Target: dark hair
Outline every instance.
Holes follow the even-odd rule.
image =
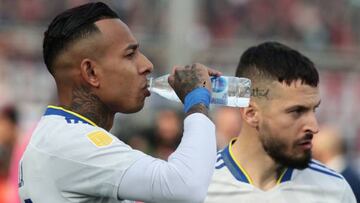
[[[47,30],[44,34],[43,49],[43,53],[44,61],[50,73],[53,74],[53,68],[52,70],[53,63],[57,56],[70,44],[74,41],[83,38],[87,37],[95,32],[99,32],[99,30],[94,23],[95,22],[102,19],[119,18],[117,14],[105,4],[101,2],[95,3],[90,3],[69,9],[60,14],[52,21]]]
[[[240,59],[236,72],[236,77],[247,77],[251,79],[258,76],[269,79],[284,82],[289,86],[294,81],[299,79],[304,83],[313,87],[317,87],[319,80],[319,75],[312,61],[308,58],[297,51],[287,46],[277,42],[266,42],[256,46],[251,47],[244,52]]]
[[[13,105],[7,105],[3,107],[0,110],[0,116],[2,116],[9,120],[11,122],[16,125],[16,123],[17,125],[19,120],[18,115],[19,117],[17,108]]]

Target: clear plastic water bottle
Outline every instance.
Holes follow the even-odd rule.
[[[222,76],[218,77],[212,76],[211,79],[212,87],[212,91],[211,105],[220,105],[234,107],[248,107],[249,103],[251,91],[251,81],[246,78],[241,78],[229,76]],[[149,85],[149,90],[167,99],[174,101],[181,102],[175,92],[169,84],[168,81],[169,74],[167,74],[154,79],[150,77],[148,81]]]

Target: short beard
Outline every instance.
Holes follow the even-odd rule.
[[[286,148],[286,146],[282,143],[280,143],[275,140],[270,140],[270,139],[265,142],[263,142],[263,147],[267,154],[277,163],[281,165],[298,169],[303,169],[307,168],[310,161],[311,161],[312,155],[311,150],[306,150],[303,156],[299,157],[294,157],[290,155],[285,154],[284,152]]]
[[[286,144],[279,139],[274,136],[264,135],[260,135],[260,140],[265,151],[276,163],[281,165],[284,166],[299,169],[304,169],[308,167],[308,165],[312,158],[312,153],[310,149],[305,151],[304,155],[300,157],[296,157],[289,155],[285,153],[287,148]],[[269,132],[269,128],[267,126],[263,126],[265,131],[266,129],[268,133]],[[313,136],[311,135],[305,135],[308,136]]]

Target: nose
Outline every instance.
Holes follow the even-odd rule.
[[[140,73],[150,74],[148,73],[151,73],[153,71],[154,67],[150,60],[144,55],[141,53],[140,52],[141,57],[140,55],[140,65],[139,63],[140,71],[139,69]]]
[[[310,113],[308,117],[306,119],[305,131],[309,133],[315,134],[319,132],[319,127],[317,119],[315,115],[315,113],[311,112],[313,113]]]

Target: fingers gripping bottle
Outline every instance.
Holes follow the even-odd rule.
[[[251,83],[250,79],[230,76],[221,76],[217,77],[213,76],[211,78],[212,88],[212,92],[211,105],[218,105],[234,107],[248,107],[251,93]],[[150,78],[148,82],[149,84],[149,90],[167,99],[172,101],[181,102],[177,96],[175,92],[168,83],[169,74],[167,74],[154,79],[155,78]]]

